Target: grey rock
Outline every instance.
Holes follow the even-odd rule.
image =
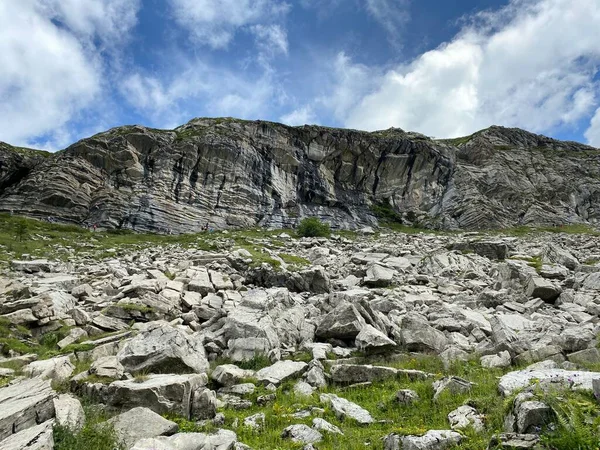
[[[398,370],[393,368],[383,366],[344,364],[336,364],[331,367],[330,372],[333,382],[350,384],[385,380],[395,378],[398,374]]]
[[[462,441],[463,437],[457,432],[446,430],[430,430],[422,436],[402,436],[395,434],[390,434],[384,438],[384,450],[444,450],[454,446]]]
[[[216,415],[217,405],[217,400],[215,392],[206,388],[199,387],[193,391],[190,415],[192,419],[199,420],[213,419]]]
[[[0,441],[0,448],[3,450],[54,450],[53,421],[49,420],[45,422],[22,430],[5,439]]]
[[[508,450],[523,449],[542,449],[542,447],[538,445],[540,441],[540,436],[533,434],[502,433],[497,435],[492,436],[487,450],[504,449]]]
[[[245,395],[252,394],[256,390],[256,386],[252,383],[243,383],[241,384],[231,385],[219,389],[219,393],[238,395]]]
[[[258,413],[251,416],[246,417],[244,420],[244,425],[250,427],[250,428],[259,429],[263,427],[264,427],[265,421],[265,414],[263,413]]]
[[[511,366],[511,358],[510,353],[506,351],[503,351],[498,354],[494,355],[485,355],[480,358],[480,362],[482,367],[491,368],[505,368]]]
[[[343,435],[344,433],[336,426],[332,424],[321,418],[315,418],[312,420],[313,428],[317,430],[332,434],[336,434]]]
[[[119,362],[117,356],[104,356],[94,361],[90,367],[89,372],[98,376],[99,377],[111,378],[115,380],[119,380],[123,378],[124,374],[124,368]]]
[[[50,381],[43,380],[40,378],[33,378],[24,380],[14,384],[6,386],[0,389],[0,442],[13,434],[42,423],[55,417],[54,401],[56,394],[50,386]]]
[[[591,364],[595,364],[600,363],[600,350],[597,348],[590,348],[571,353],[567,357],[569,361],[580,365]]]
[[[193,374],[191,375],[151,375],[140,382],[135,380],[115,381],[108,386],[106,394],[106,403],[111,406],[127,409],[138,407],[147,407],[158,414],[173,413],[189,419],[192,413],[192,401],[194,391],[205,386],[208,381],[206,374]]]
[[[534,380],[541,381],[552,381],[558,383],[567,383],[573,390],[592,390],[592,380],[600,377],[600,373],[596,372],[576,371],[572,371],[560,369],[540,369],[534,368],[510,372],[501,377],[498,384],[499,389],[502,394],[506,396],[518,390],[529,386]]]
[[[50,379],[58,381],[63,381],[69,378],[72,374],[75,368],[75,367],[71,362],[69,356],[63,356],[61,357],[57,357],[46,360],[41,360],[32,362],[24,368],[24,372],[31,377],[41,377],[46,379]]]
[[[484,430],[483,416],[476,411],[473,407],[467,405],[463,405],[448,414],[448,419],[450,423],[450,427],[454,430],[460,430],[471,426],[476,431],[480,432]]]
[[[255,371],[242,369],[232,364],[227,364],[223,365],[219,365],[211,372],[210,377],[218,383],[224,386],[231,386],[240,382],[244,379],[252,377],[255,375]]]
[[[349,303],[342,303],[329,313],[322,318],[317,328],[316,333],[317,337],[325,338],[354,339],[366,325],[366,322],[354,305]]]
[[[408,406],[418,401],[420,398],[417,392],[413,390],[407,389],[402,389],[397,392],[395,397],[398,402],[402,405]]]
[[[117,357],[119,361],[127,371],[133,372],[148,371],[166,372],[175,373],[205,372],[209,366],[201,340],[196,336],[187,334],[179,329],[166,325],[157,324],[142,332],[132,339],[126,342],[123,348],[118,352]]]
[[[445,392],[449,392],[451,394],[460,394],[465,393],[470,391],[473,385],[471,382],[455,376],[450,376],[442,379],[433,383],[434,392],[434,399],[436,399]]]
[[[433,351],[438,353],[442,352],[448,343],[446,336],[440,331],[432,327],[424,320],[420,316],[412,314],[408,314],[402,319],[401,334],[403,343],[408,351]]]
[[[309,384],[301,380],[299,380],[294,386],[293,390],[296,395],[301,396],[307,397],[311,396],[314,392],[315,388]]]
[[[113,428],[117,439],[121,442],[128,448],[133,447],[138,440],[145,438],[151,438],[164,435],[172,435],[178,431],[178,426],[176,423],[166,419],[147,408],[141,407],[137,407],[111,418],[108,422]]]
[[[355,343],[358,348],[368,353],[373,353],[384,352],[394,348],[397,344],[380,331],[370,325],[365,325],[355,339]]]
[[[364,279],[364,283],[368,286],[373,287],[384,287],[389,286],[392,282],[393,278],[396,273],[394,270],[387,268],[378,264],[372,264],[367,268],[366,275]]]
[[[306,425],[302,424],[298,424],[296,425],[291,425],[285,428],[282,433],[281,437],[285,439],[289,439],[295,442],[307,444],[312,443],[320,442],[323,437],[318,431]]]
[[[522,434],[539,434],[543,427],[547,426],[549,424],[553,417],[552,409],[545,403],[538,401],[524,401],[519,404],[515,412],[516,416],[516,429],[511,431],[515,431]]]
[[[355,420],[362,425],[367,425],[372,423],[375,421],[369,412],[365,409],[354,403],[333,394],[320,394],[320,403],[329,404],[337,417],[340,418],[345,418],[347,417]]]
[[[69,394],[62,394],[54,399],[55,418],[57,424],[77,432],[82,428],[85,422],[85,413],[80,401],[75,397]]]
[[[154,438],[144,439],[139,440],[130,450],[232,450],[236,448],[237,438],[236,434],[232,431],[228,430],[218,430],[215,434],[195,433],[179,433],[168,437],[162,436]]]
[[[303,362],[298,362],[287,360],[279,361],[271,366],[261,369],[256,372],[256,378],[265,384],[270,383],[277,385],[290,378],[302,375],[308,369],[308,364]]]
[[[558,298],[562,291],[559,287],[550,282],[543,278],[534,276],[530,276],[528,283],[527,282],[526,295],[528,296],[542,299],[546,302],[554,302]]]

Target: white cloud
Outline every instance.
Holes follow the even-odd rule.
[[[509,6],[497,12],[477,16],[477,21],[467,25],[453,40],[419,56],[411,63],[388,70],[374,81],[379,85],[375,90],[361,80],[377,77],[377,68],[366,68],[347,61],[341,79],[344,84],[358,83],[364,88],[353,93],[359,100],[346,111],[349,103],[346,95],[332,105],[334,112],[343,115],[342,120],[347,126],[368,129],[379,129],[396,126],[440,137],[464,135],[493,124],[522,127],[541,133],[565,125],[574,124],[591,113],[596,105],[600,87],[594,79],[600,60],[600,3],[596,0],[514,0]]]
[[[376,21],[380,23],[387,33],[389,41],[395,45],[399,45],[401,41],[399,36],[410,19],[410,0],[365,0],[365,5],[368,12]]]
[[[137,14],[139,7],[139,0],[38,0],[46,16],[60,21],[76,35],[90,39],[98,38],[107,46],[114,46],[127,38],[130,30],[137,22]]]
[[[0,139],[16,145],[30,145],[34,143],[54,147],[66,145],[71,140],[70,121],[78,118],[83,111],[100,102],[99,95],[103,89],[104,61],[98,54],[92,40],[123,39],[125,23],[132,27],[134,21],[124,12],[126,3],[135,6],[136,2],[89,0],[68,1],[32,0],[0,2]],[[70,4],[74,9],[68,10]]]
[[[277,54],[282,54],[287,55],[288,51],[287,31],[279,25],[259,25],[261,24],[252,26],[251,30],[254,34],[256,38],[258,48],[260,49],[260,53],[267,57],[271,57]]]
[[[596,147],[600,148],[600,108],[598,108],[595,113],[590,122],[590,127],[585,131],[585,136],[589,144]]]
[[[214,49],[221,49],[226,48],[234,37],[238,29],[254,25],[267,24],[277,21],[289,11],[290,7],[285,1],[276,0],[169,0],[175,19],[180,25],[187,29],[191,37],[195,42],[208,45]]]
[[[194,116],[206,115],[211,116],[232,116],[251,119],[268,117],[270,109],[280,102],[283,94],[272,73],[268,71],[261,75],[253,77],[235,73],[228,70],[197,62],[180,68],[174,76],[168,78],[134,74],[125,79],[120,87],[123,97],[141,113],[148,116],[157,126],[166,127],[170,124],[183,122]]]
[[[295,126],[308,124],[315,123],[315,116],[313,110],[311,106],[304,106],[282,116],[280,119],[281,122],[288,125]]]

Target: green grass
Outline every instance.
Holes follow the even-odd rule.
[[[301,267],[310,265],[310,262],[306,259],[302,257],[295,255],[284,253],[279,253],[278,255],[286,264],[300,268]]]
[[[76,432],[66,427],[56,425],[54,428],[54,438],[55,450],[125,450],[118,442],[113,428],[106,421],[107,417],[100,408],[87,405],[83,405],[86,416],[86,421],[81,431]]]
[[[499,370],[485,369],[472,361],[454,366],[445,371],[442,362],[436,356],[418,355],[404,355],[383,362],[388,366],[422,370],[435,374],[439,378],[447,374],[457,375],[477,383],[469,393],[457,395],[443,395],[434,402],[432,380],[409,381],[405,377],[353,388],[339,385],[331,385],[308,398],[296,396],[292,391],[296,380],[290,380],[278,388],[276,401],[263,407],[256,405],[256,398],[269,392],[262,386],[258,386],[255,392],[245,397],[253,402],[254,406],[248,410],[238,411],[229,409],[224,410],[226,429],[237,420],[240,426],[235,429],[240,441],[254,448],[287,449],[297,449],[302,447],[280,438],[281,431],[288,425],[302,423],[310,425],[314,415],[306,419],[295,419],[288,415],[300,410],[321,407],[325,409],[323,418],[342,429],[344,436],[324,434],[324,441],[319,444],[319,449],[348,449],[381,448],[381,438],[392,432],[404,434],[421,434],[430,429],[449,429],[447,414],[465,403],[471,404],[486,416],[487,430],[480,435],[469,434],[469,439],[458,448],[472,450],[485,448],[492,434],[502,430],[506,403],[497,390],[497,378],[504,373]],[[318,393],[333,393],[356,403],[368,410],[376,420],[393,421],[389,423],[378,423],[367,426],[360,426],[351,420],[339,420],[330,408],[319,402]],[[411,406],[400,406],[395,400],[395,394],[400,389],[414,389],[422,399]],[[243,418],[259,412],[264,412],[266,417],[265,428],[257,431],[243,426]],[[202,427],[192,426],[193,431],[210,431]],[[293,359],[303,359],[302,354],[297,354]],[[365,358],[362,362],[369,363],[376,361]]]

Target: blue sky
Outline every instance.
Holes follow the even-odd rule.
[[[441,138],[465,135],[494,124],[518,127],[563,139],[571,139],[600,146],[600,0],[330,0],[4,0],[0,2],[0,141],[57,150],[79,139],[114,126],[133,123],[169,129],[201,116],[227,116],[278,121],[293,125],[309,123],[370,130],[398,127]]]

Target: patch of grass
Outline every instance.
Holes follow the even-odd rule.
[[[100,409],[101,408],[85,407],[86,421],[81,431],[75,432],[67,427],[56,425],[54,428],[54,438],[55,450],[124,450],[124,447],[119,443],[114,430],[106,420],[107,418]]]
[[[329,237],[331,233],[329,224],[325,223],[314,217],[310,217],[302,220],[296,229],[296,234],[301,237]]]
[[[35,346],[16,338],[6,337],[0,339],[0,352],[4,355],[8,356],[11,351],[21,354],[35,353]]]
[[[125,311],[136,311],[144,314],[149,313],[153,313],[155,309],[151,307],[146,305],[131,303],[119,303],[115,305],[113,305],[124,310]]]
[[[302,267],[305,266],[310,265],[310,262],[306,259],[302,257],[295,255],[284,253],[279,253],[278,255],[286,264],[298,267]]]

